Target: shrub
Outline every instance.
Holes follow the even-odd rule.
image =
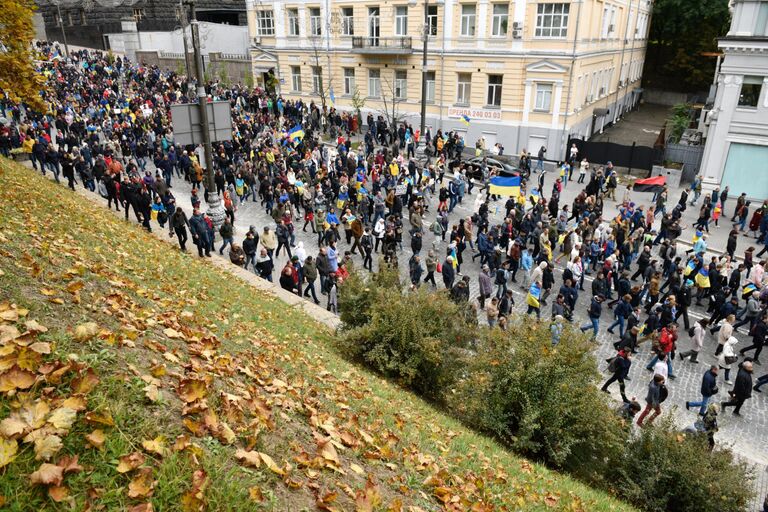
[[[370,322],[372,306],[378,302],[377,296],[382,289],[401,290],[401,283],[397,271],[390,269],[384,269],[378,273],[366,275],[358,271],[352,272],[339,288],[339,313],[344,328],[360,327]]]
[[[492,329],[481,336],[476,356],[469,359],[465,377],[458,384],[449,404],[465,422],[498,437],[518,452],[543,461],[552,466],[571,470],[592,481],[600,480],[603,468],[610,465],[620,451],[624,432],[621,423],[595,385],[598,376],[590,342],[570,329],[566,329],[557,348],[552,348],[550,331],[545,323],[510,323],[507,332]]]
[[[341,350],[349,357],[363,362],[373,369],[431,399],[440,400],[453,381],[460,367],[459,362],[463,349],[474,336],[472,327],[455,319],[460,317],[460,308],[444,294],[432,294],[422,290],[404,295],[399,289],[375,285],[371,290],[371,298],[375,306],[369,312],[370,320],[367,324],[353,328],[343,334],[340,342]]]
[[[752,493],[751,476],[745,464],[737,462],[729,449],[719,449],[709,453],[706,436],[685,436],[675,427],[671,419],[667,418],[651,428],[642,429],[637,436],[627,443],[622,459],[616,469],[615,475],[620,494],[626,500],[647,511],[661,512],[670,510],[685,511],[712,512],[745,510]]]

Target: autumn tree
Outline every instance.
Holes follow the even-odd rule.
[[[654,4],[643,77],[644,86],[650,88],[670,89],[685,92],[706,92],[712,82],[715,69],[716,58],[704,54],[718,51],[717,39],[727,33],[730,22],[728,0],[657,0]]]
[[[32,20],[33,13],[36,7],[32,0],[4,0],[0,9],[0,93],[9,98],[14,102],[24,102],[33,108],[40,111],[46,110],[46,105],[40,94],[45,79],[35,71],[31,43],[34,36]]]

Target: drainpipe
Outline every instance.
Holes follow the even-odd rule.
[[[446,21],[445,11],[446,9],[444,0],[442,3],[443,8],[442,31],[442,45],[440,53],[441,65],[441,75],[440,79],[441,83],[439,117],[438,129],[442,130],[443,128],[444,93],[444,84],[445,66],[444,62],[445,52],[445,27]]]
[[[627,39],[631,17],[633,1],[630,0],[625,32],[623,40],[622,47],[619,70],[619,83],[617,86],[614,101],[614,110],[613,123],[616,123],[618,116],[618,107],[617,109],[619,92],[622,80],[621,80],[623,69],[623,63],[626,49]],[[629,78],[629,70],[627,76],[627,81]],[[638,10],[638,16],[639,14],[639,8]]]
[[[576,20],[570,68],[569,73],[569,79],[568,92],[566,102],[561,139],[561,150],[564,155],[564,160],[567,160],[567,128],[572,91],[574,70],[577,54],[577,46],[579,34],[579,28],[582,11],[582,7],[584,0],[579,0],[579,6]]]

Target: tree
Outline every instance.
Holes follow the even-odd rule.
[[[0,13],[0,92],[14,102],[24,102],[34,109],[42,112],[47,110],[46,104],[40,93],[44,88],[45,78],[35,70],[32,48],[32,42],[34,35],[32,20],[33,13],[36,7],[32,0],[4,0]]]
[[[323,77],[323,68],[320,59],[321,50],[319,47],[320,38],[316,37],[311,38],[313,54],[313,64],[312,71],[313,76],[312,81],[313,93],[318,95],[321,101],[322,111],[326,112],[326,100],[329,96],[329,89],[326,88],[325,81]],[[319,82],[316,88],[314,80],[315,70],[319,76]],[[327,71],[329,84],[332,82],[330,67]]]
[[[702,54],[717,51],[717,38],[726,34],[730,23],[728,0],[657,0],[654,4],[643,78],[644,86],[675,90],[683,92],[694,92],[707,91],[712,81],[715,70],[716,58]]]
[[[377,111],[383,115],[390,129],[395,133],[399,124],[404,121],[405,117],[401,113],[398,106],[406,100],[400,95],[398,95],[396,86],[394,82],[385,76],[381,78],[383,86],[380,91],[381,95],[381,104],[383,108]]]

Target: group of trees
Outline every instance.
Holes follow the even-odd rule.
[[[33,13],[36,8],[33,0],[4,0],[0,9],[0,92],[15,103],[24,102],[39,111],[46,111],[45,102],[40,93],[44,85],[45,79],[34,70],[32,44],[34,33],[32,18]]]

